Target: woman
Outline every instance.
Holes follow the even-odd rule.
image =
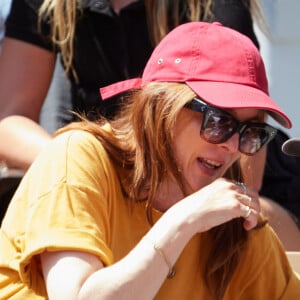
[[[177,0],[162,1],[158,0],[136,1],[132,0],[90,1],[64,0],[60,1],[48,0],[17,0],[12,3],[11,12],[6,24],[6,34],[3,52],[0,59],[0,140],[6,140],[0,146],[0,160],[5,170],[15,168],[26,171],[36,157],[53,137],[44,128],[52,128],[58,125],[69,123],[73,118],[69,108],[79,112],[85,111],[89,118],[93,118],[96,110],[109,116],[117,111],[117,103],[110,101],[108,105],[99,101],[98,88],[122,80],[140,75],[154,47],[168,31],[182,23],[196,20],[219,21],[224,25],[233,28],[250,37],[257,47],[259,46],[253,29],[252,14],[258,23],[261,19],[258,0],[212,0],[197,0],[193,1]],[[5,213],[8,204],[21,178],[17,177],[8,184],[3,179],[0,183],[0,195],[2,202],[0,209],[0,221]],[[64,80],[64,74],[57,73],[61,63],[56,61],[61,56],[68,81]],[[52,77],[52,88],[47,95]],[[65,103],[71,98],[73,103]],[[41,116],[42,107],[46,108]],[[57,64],[54,75],[55,61]],[[40,122],[41,117],[43,128]]]
[[[118,83],[101,90],[103,100],[119,94],[125,106],[114,120],[83,121],[65,127],[33,164],[25,176],[12,201],[2,225],[0,239],[0,296],[30,299],[44,298],[55,299],[277,299],[295,299],[300,296],[300,279],[291,269],[280,242],[269,227],[259,216],[260,209],[257,192],[230,180],[243,180],[243,169],[238,169],[240,156],[254,155],[275,136],[276,129],[263,122],[268,113],[286,127],[291,127],[290,120],[269,97],[264,67],[258,51],[248,38],[219,24],[192,22],[180,26],[166,36],[154,51],[146,66],[142,77]]]

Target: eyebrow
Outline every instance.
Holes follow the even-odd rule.
[[[227,112],[233,116],[235,118],[241,122],[252,122],[250,121],[260,122],[265,121],[266,117],[265,119],[266,112],[262,110],[256,109],[258,110],[256,115],[252,117],[246,119],[242,121],[237,118],[236,110],[243,109],[252,109],[250,108],[237,108],[227,109],[219,108],[218,106],[218,108]]]

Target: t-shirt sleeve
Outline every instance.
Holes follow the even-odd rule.
[[[26,42],[30,43],[48,50],[53,51],[53,45],[49,36],[49,27],[44,21],[42,24],[42,35],[38,27],[38,11],[40,6],[43,1],[41,0],[13,0],[12,3],[10,12],[6,21],[5,28],[5,36]]]
[[[16,256],[20,264],[20,270],[22,278],[29,278],[29,274],[35,273],[30,269],[36,267],[34,256],[44,251],[60,251],[67,250],[87,252],[98,256],[105,265],[111,265],[114,259],[110,248],[110,214],[111,208],[110,197],[114,197],[114,189],[118,187],[118,177],[110,163],[106,152],[99,141],[91,134],[81,131],[71,131],[58,136],[38,158],[26,174],[12,202],[4,222],[4,229],[7,236],[12,236]]]

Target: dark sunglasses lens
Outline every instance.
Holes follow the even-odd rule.
[[[240,136],[239,151],[243,153],[248,155],[252,155],[259,151],[265,144],[271,140],[270,131],[266,128],[252,126],[248,126],[241,134]]]
[[[221,111],[216,109],[209,109],[205,114],[201,130],[201,134],[204,139],[209,142],[216,144],[224,142],[230,138],[235,132],[237,127],[237,122],[232,116]]]

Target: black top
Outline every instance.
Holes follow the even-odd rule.
[[[122,9],[118,16],[114,13],[107,0],[81,0],[81,7],[84,13],[80,14],[76,25],[74,51],[74,64],[80,83],[76,84],[74,78],[70,75],[74,105],[77,110],[88,110],[101,104],[99,93],[99,88],[121,80],[140,76],[143,69],[153,49],[149,37],[144,2],[140,1],[135,2]],[[13,0],[11,11],[6,24],[6,36],[22,40],[52,51],[53,47],[50,40],[40,35],[37,28],[37,12],[43,0]],[[213,4],[213,12],[216,20],[220,22],[249,36],[258,47],[258,43],[254,33],[251,15],[241,0],[215,0]],[[49,26],[44,22],[43,30],[44,36],[49,36]],[[186,22],[184,15],[180,23]],[[185,6],[186,0],[183,0],[182,5]]]

